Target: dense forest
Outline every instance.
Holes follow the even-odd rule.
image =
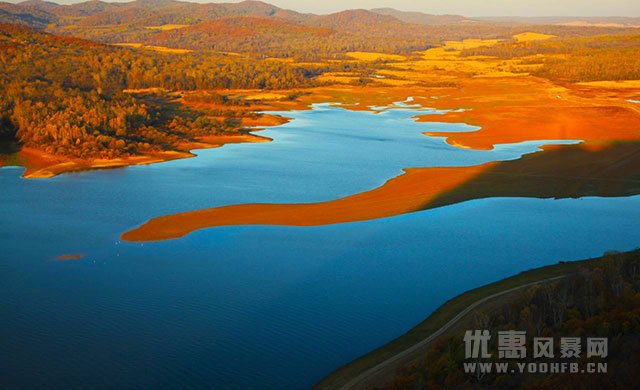
[[[351,32],[338,32],[326,27],[311,27],[285,21],[250,17],[239,17],[206,21],[192,26],[135,37],[129,37],[135,41],[142,41],[146,44],[176,48],[183,48],[195,50],[212,50],[222,52],[234,52],[249,53],[255,56],[267,56],[285,58],[293,58],[304,61],[314,61],[329,58],[342,58],[347,51],[369,51],[407,54],[432,47],[426,37],[417,37],[409,35],[404,37],[384,37],[376,38],[367,34]]]
[[[608,80],[636,80],[640,79],[640,48],[627,48],[625,49],[602,49],[569,54],[568,58],[553,58],[544,60],[542,67],[534,72],[535,75],[558,81],[581,82]]]
[[[462,50],[461,55],[466,56],[492,56],[504,59],[509,59],[543,54],[547,55],[552,54],[563,54],[605,49],[617,49],[640,48],[640,34],[603,35],[570,37],[560,37],[546,40],[524,41],[519,42],[513,39],[491,46],[484,46]]]
[[[314,85],[313,77],[323,69],[295,67],[276,61],[261,61],[206,53],[178,55],[113,47],[74,38],[58,37],[14,25],[0,25],[0,88],[4,91],[0,98],[0,137],[4,140],[17,139],[22,145],[37,148],[53,154],[81,157],[117,157],[163,149],[170,149],[180,142],[198,135],[232,131],[234,122],[211,119],[202,113],[189,111],[165,99],[144,97],[123,93],[127,89],[162,88],[170,91],[223,88],[288,88]]]
[[[449,388],[521,388],[544,389],[583,388],[613,388],[626,389],[633,388],[640,380],[640,374],[637,369],[637,360],[640,354],[640,255],[640,250],[628,253],[606,255],[596,266],[587,268],[562,280],[530,287],[526,292],[517,295],[493,311],[476,313],[473,322],[474,329],[491,329],[494,341],[497,330],[527,330],[527,337],[607,337],[609,353],[607,359],[608,375],[586,374],[526,374],[522,375],[496,374],[477,375],[465,374],[462,368],[465,355],[462,333],[456,332],[443,337],[430,349],[419,363],[401,370],[389,388],[400,389],[428,388],[432,389]],[[489,345],[494,357],[499,356],[494,345]],[[517,362],[531,362],[530,353],[527,358]],[[583,352],[582,359],[587,358]]]

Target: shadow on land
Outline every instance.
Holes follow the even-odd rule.
[[[640,194],[640,143],[618,143],[601,149],[591,150],[582,145],[572,146],[553,146],[545,147],[546,151],[526,155],[517,160],[496,163],[473,178],[425,203],[420,209],[431,209],[475,199],[494,197],[575,198],[591,196],[608,197],[619,197]]]

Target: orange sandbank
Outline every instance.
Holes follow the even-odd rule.
[[[391,216],[418,210],[424,203],[445,191],[463,183],[492,165],[487,164],[474,167],[450,168],[407,169],[404,174],[391,180],[377,189],[333,201],[307,204],[253,204],[229,206],[188,212],[155,218],[137,228],[122,235],[124,241],[157,241],[181,237],[199,229],[218,226],[239,225],[269,225],[314,226],[366,220]]]
[[[493,197],[514,197],[561,198],[587,196],[624,196],[640,193],[640,143],[629,143],[611,146],[596,150],[582,145],[545,147],[544,151],[527,155],[518,160],[488,163],[476,166],[449,168],[419,168],[407,169],[403,175],[390,180],[379,188],[340,199],[326,202],[303,204],[255,204],[235,205],[188,212],[154,218],[141,226],[123,234],[121,238],[126,241],[157,241],[182,237],[198,229],[234,225],[268,225],[315,226],[376,219],[448,205],[473,199]]]
[[[440,109],[466,109],[459,112],[449,112],[443,115],[423,115],[417,120],[425,122],[465,123],[481,127],[480,131],[459,133],[435,132],[426,132],[427,135],[446,137],[451,145],[475,149],[490,150],[497,144],[514,143],[532,140],[554,140],[579,139],[591,144],[640,139],[640,110],[611,91],[593,88],[589,90],[583,88],[571,86],[562,87],[542,79],[531,77],[522,77],[515,79],[490,79],[474,78],[460,80],[463,87],[437,99],[431,104]]]

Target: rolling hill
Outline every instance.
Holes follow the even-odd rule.
[[[236,52],[272,53],[277,52],[282,56],[288,56],[288,51],[294,51],[297,47],[308,46],[314,42],[319,42],[333,34],[332,29],[317,27],[311,27],[279,19],[239,16],[204,21],[187,27],[166,31],[157,32],[146,39],[145,43],[153,45],[201,50],[213,50],[223,52]]]
[[[34,23],[25,22],[37,28],[42,28],[43,24],[55,23],[61,26],[79,25],[84,26],[97,26],[130,25],[153,26],[168,24],[195,24],[203,21],[228,17],[244,16],[274,18],[300,22],[308,19],[313,16],[282,9],[260,1],[245,1],[238,3],[209,3],[203,4],[169,0],[136,0],[125,3],[111,3],[95,0],[69,5],[62,5],[41,0],[29,0],[18,4],[0,3],[0,10],[12,15],[11,18],[16,19],[21,15],[31,15],[37,19]]]
[[[377,8],[370,11],[362,10],[349,10],[328,15],[320,15],[306,14],[284,9],[261,1],[246,0],[238,3],[197,3],[173,0],[136,0],[122,3],[94,0],[68,5],[63,5],[43,0],[29,0],[16,4],[0,2],[0,22],[25,24],[37,28],[44,28],[51,23],[60,26],[159,26],[165,24],[179,24],[190,25],[219,18],[244,16],[279,19],[311,26],[353,31],[365,27],[387,26],[391,30],[400,23],[428,26],[463,25],[477,24],[510,26],[531,25],[554,25],[616,27],[640,27],[640,18],[624,17],[488,17],[470,19],[459,15],[435,15],[419,12],[407,12],[389,8]]]
[[[396,54],[408,54],[440,44],[443,40],[457,40],[469,38],[509,38],[515,34],[532,30],[532,26],[504,20],[470,19],[456,15],[433,15],[417,12],[404,12],[388,8],[371,10],[355,9],[324,15],[306,14],[284,9],[261,1],[243,1],[239,3],[196,3],[172,0],[136,0],[124,3],[111,3],[95,0],[69,5],[63,5],[41,0],[29,0],[18,4],[0,3],[0,22],[22,24],[59,35],[72,36],[104,43],[128,43],[184,49],[250,53],[260,56],[293,57],[306,60],[316,60],[326,58],[339,58],[349,51],[371,51]],[[553,25],[537,26],[535,32],[574,36],[627,32],[622,29],[607,29],[573,24],[568,26]],[[542,18],[543,23],[566,22],[571,19],[554,19]],[[539,19],[525,18],[532,24]]]
[[[344,19],[313,19],[303,24],[280,19],[239,16],[205,21],[181,28],[150,33],[146,32],[139,36],[145,44],[149,45],[196,50],[211,50],[221,52],[236,52],[253,54],[259,57],[267,56],[271,57],[292,58],[308,61],[339,57],[349,51],[370,51],[396,53],[409,53],[413,51],[425,49],[433,45],[425,32],[410,35],[401,33],[404,29],[401,22],[387,23],[373,21],[369,27],[355,27],[348,22],[349,16]]]
[[[426,25],[451,25],[462,24],[479,23],[475,20],[458,15],[436,15],[419,12],[409,12],[401,11],[391,8],[378,8],[370,10],[378,14],[391,16],[404,22],[408,23]]]
[[[340,30],[356,30],[360,31],[364,28],[368,28],[389,25],[402,25],[403,23],[394,17],[375,13],[364,9],[358,9],[354,10],[347,10],[327,15],[316,16],[306,21],[306,24],[316,26]]]
[[[30,27],[41,29],[46,27],[49,24],[57,22],[59,18],[55,15],[45,10],[38,7],[32,7],[28,5],[0,2],[0,23],[8,23],[26,25]]]

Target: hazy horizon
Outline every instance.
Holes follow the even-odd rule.
[[[337,12],[349,9],[367,9],[388,7],[404,11],[416,11],[431,14],[455,14],[470,17],[614,17],[640,17],[640,3],[636,0],[620,0],[612,2],[604,0],[593,0],[589,6],[585,6],[583,1],[577,0],[525,0],[521,1],[505,0],[487,0],[480,2],[469,0],[450,0],[446,2],[431,0],[426,1],[404,0],[328,0],[321,2],[286,0],[273,0],[264,2],[283,8],[301,12],[324,14]],[[210,1],[206,0],[187,0],[192,2],[203,3],[237,3],[243,0]],[[85,2],[81,0],[58,0],[53,2],[60,4],[71,4]],[[10,3],[20,3],[22,0],[4,0]],[[128,2],[128,0],[115,0],[107,2]]]

